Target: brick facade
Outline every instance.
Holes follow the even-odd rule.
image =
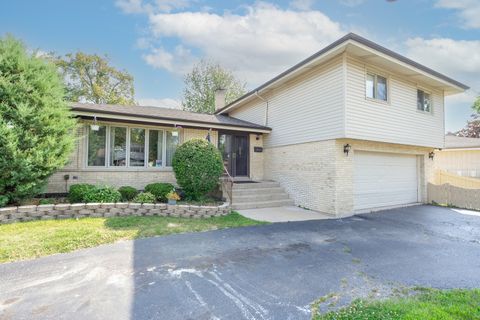
[[[419,184],[422,203],[427,201],[427,183],[432,173],[433,162],[428,158],[428,153],[433,150],[427,148],[348,139],[340,139],[336,140],[329,140],[269,148],[265,149],[264,160],[264,179],[278,181],[294,201],[296,205],[337,216],[345,216],[353,214],[354,208],[354,171],[355,150],[363,151],[397,153],[418,155],[420,181]],[[343,152],[343,146],[348,143],[353,147],[348,156]]]

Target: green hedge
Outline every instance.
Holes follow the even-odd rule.
[[[129,186],[123,186],[118,189],[121,195],[121,200],[125,202],[131,201],[137,196],[139,192],[136,188]]]
[[[91,190],[96,188],[94,185],[90,184],[76,184],[71,186],[70,185],[68,197],[70,203],[82,203],[86,202],[85,199],[85,195]]]
[[[133,202],[140,203],[154,203],[156,199],[154,195],[152,193],[148,192],[141,192],[143,193],[139,193],[133,200]]]
[[[100,203],[119,202],[121,199],[121,193],[112,187],[106,186],[104,187],[96,187],[87,191],[84,196],[84,199],[86,203]]]
[[[223,172],[223,164],[222,157],[219,151],[213,144],[201,139],[192,139],[179,146],[176,151],[173,158],[173,167],[175,174],[178,183],[185,193],[188,198],[194,200],[201,198],[211,191],[218,185],[219,179]]]
[[[145,185],[144,191],[153,194],[155,197],[156,201],[162,202],[166,202],[167,200],[166,195],[175,188],[174,187],[173,185],[169,183],[153,183],[146,186]]]

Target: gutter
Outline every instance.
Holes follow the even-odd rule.
[[[259,90],[255,91],[255,95],[264,102],[266,103],[265,113],[265,117],[264,126],[267,127],[268,121],[269,102],[268,100],[259,95],[258,91]]]

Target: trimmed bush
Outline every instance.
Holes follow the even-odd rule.
[[[174,189],[173,185],[169,183],[153,183],[146,186],[145,185],[144,191],[153,194],[155,197],[156,201],[162,202],[166,202],[167,200],[166,195]]]
[[[136,197],[139,192],[138,190],[130,186],[123,186],[118,189],[121,195],[121,200],[126,202],[131,201]]]
[[[87,203],[99,203],[118,202],[121,200],[121,196],[120,192],[114,189],[113,187],[106,186],[104,187],[96,187],[94,188],[89,190],[85,193],[84,200]]]
[[[71,185],[69,189],[68,199],[70,203],[81,203],[86,202],[85,197],[87,193],[96,188],[94,185],[90,184],[74,184],[76,185]]]
[[[210,192],[218,185],[219,179],[223,172],[223,164],[222,157],[219,151],[213,144],[201,139],[192,139],[179,146],[176,151],[173,158],[173,167],[177,181],[185,193],[187,198],[194,200],[198,199]]]
[[[143,193],[139,193],[133,200],[133,202],[140,203],[154,203],[156,199],[156,198],[152,193],[148,192],[141,192]]]

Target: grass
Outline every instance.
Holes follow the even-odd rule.
[[[92,247],[125,239],[132,239],[189,232],[195,232],[245,226],[258,225],[267,223],[249,219],[234,212],[229,215],[204,219],[196,219],[152,216],[152,217],[133,217],[92,218],[38,221],[0,225],[0,263],[28,259],[53,254],[70,252],[82,248]]]
[[[414,320],[418,319],[427,320],[441,320],[480,319],[480,289],[468,290],[463,290],[459,289],[442,291],[433,289],[416,289],[416,293],[406,297],[389,299],[378,301],[356,300],[350,306],[321,315],[314,312],[313,320]],[[318,306],[316,306],[313,310],[318,310]]]

